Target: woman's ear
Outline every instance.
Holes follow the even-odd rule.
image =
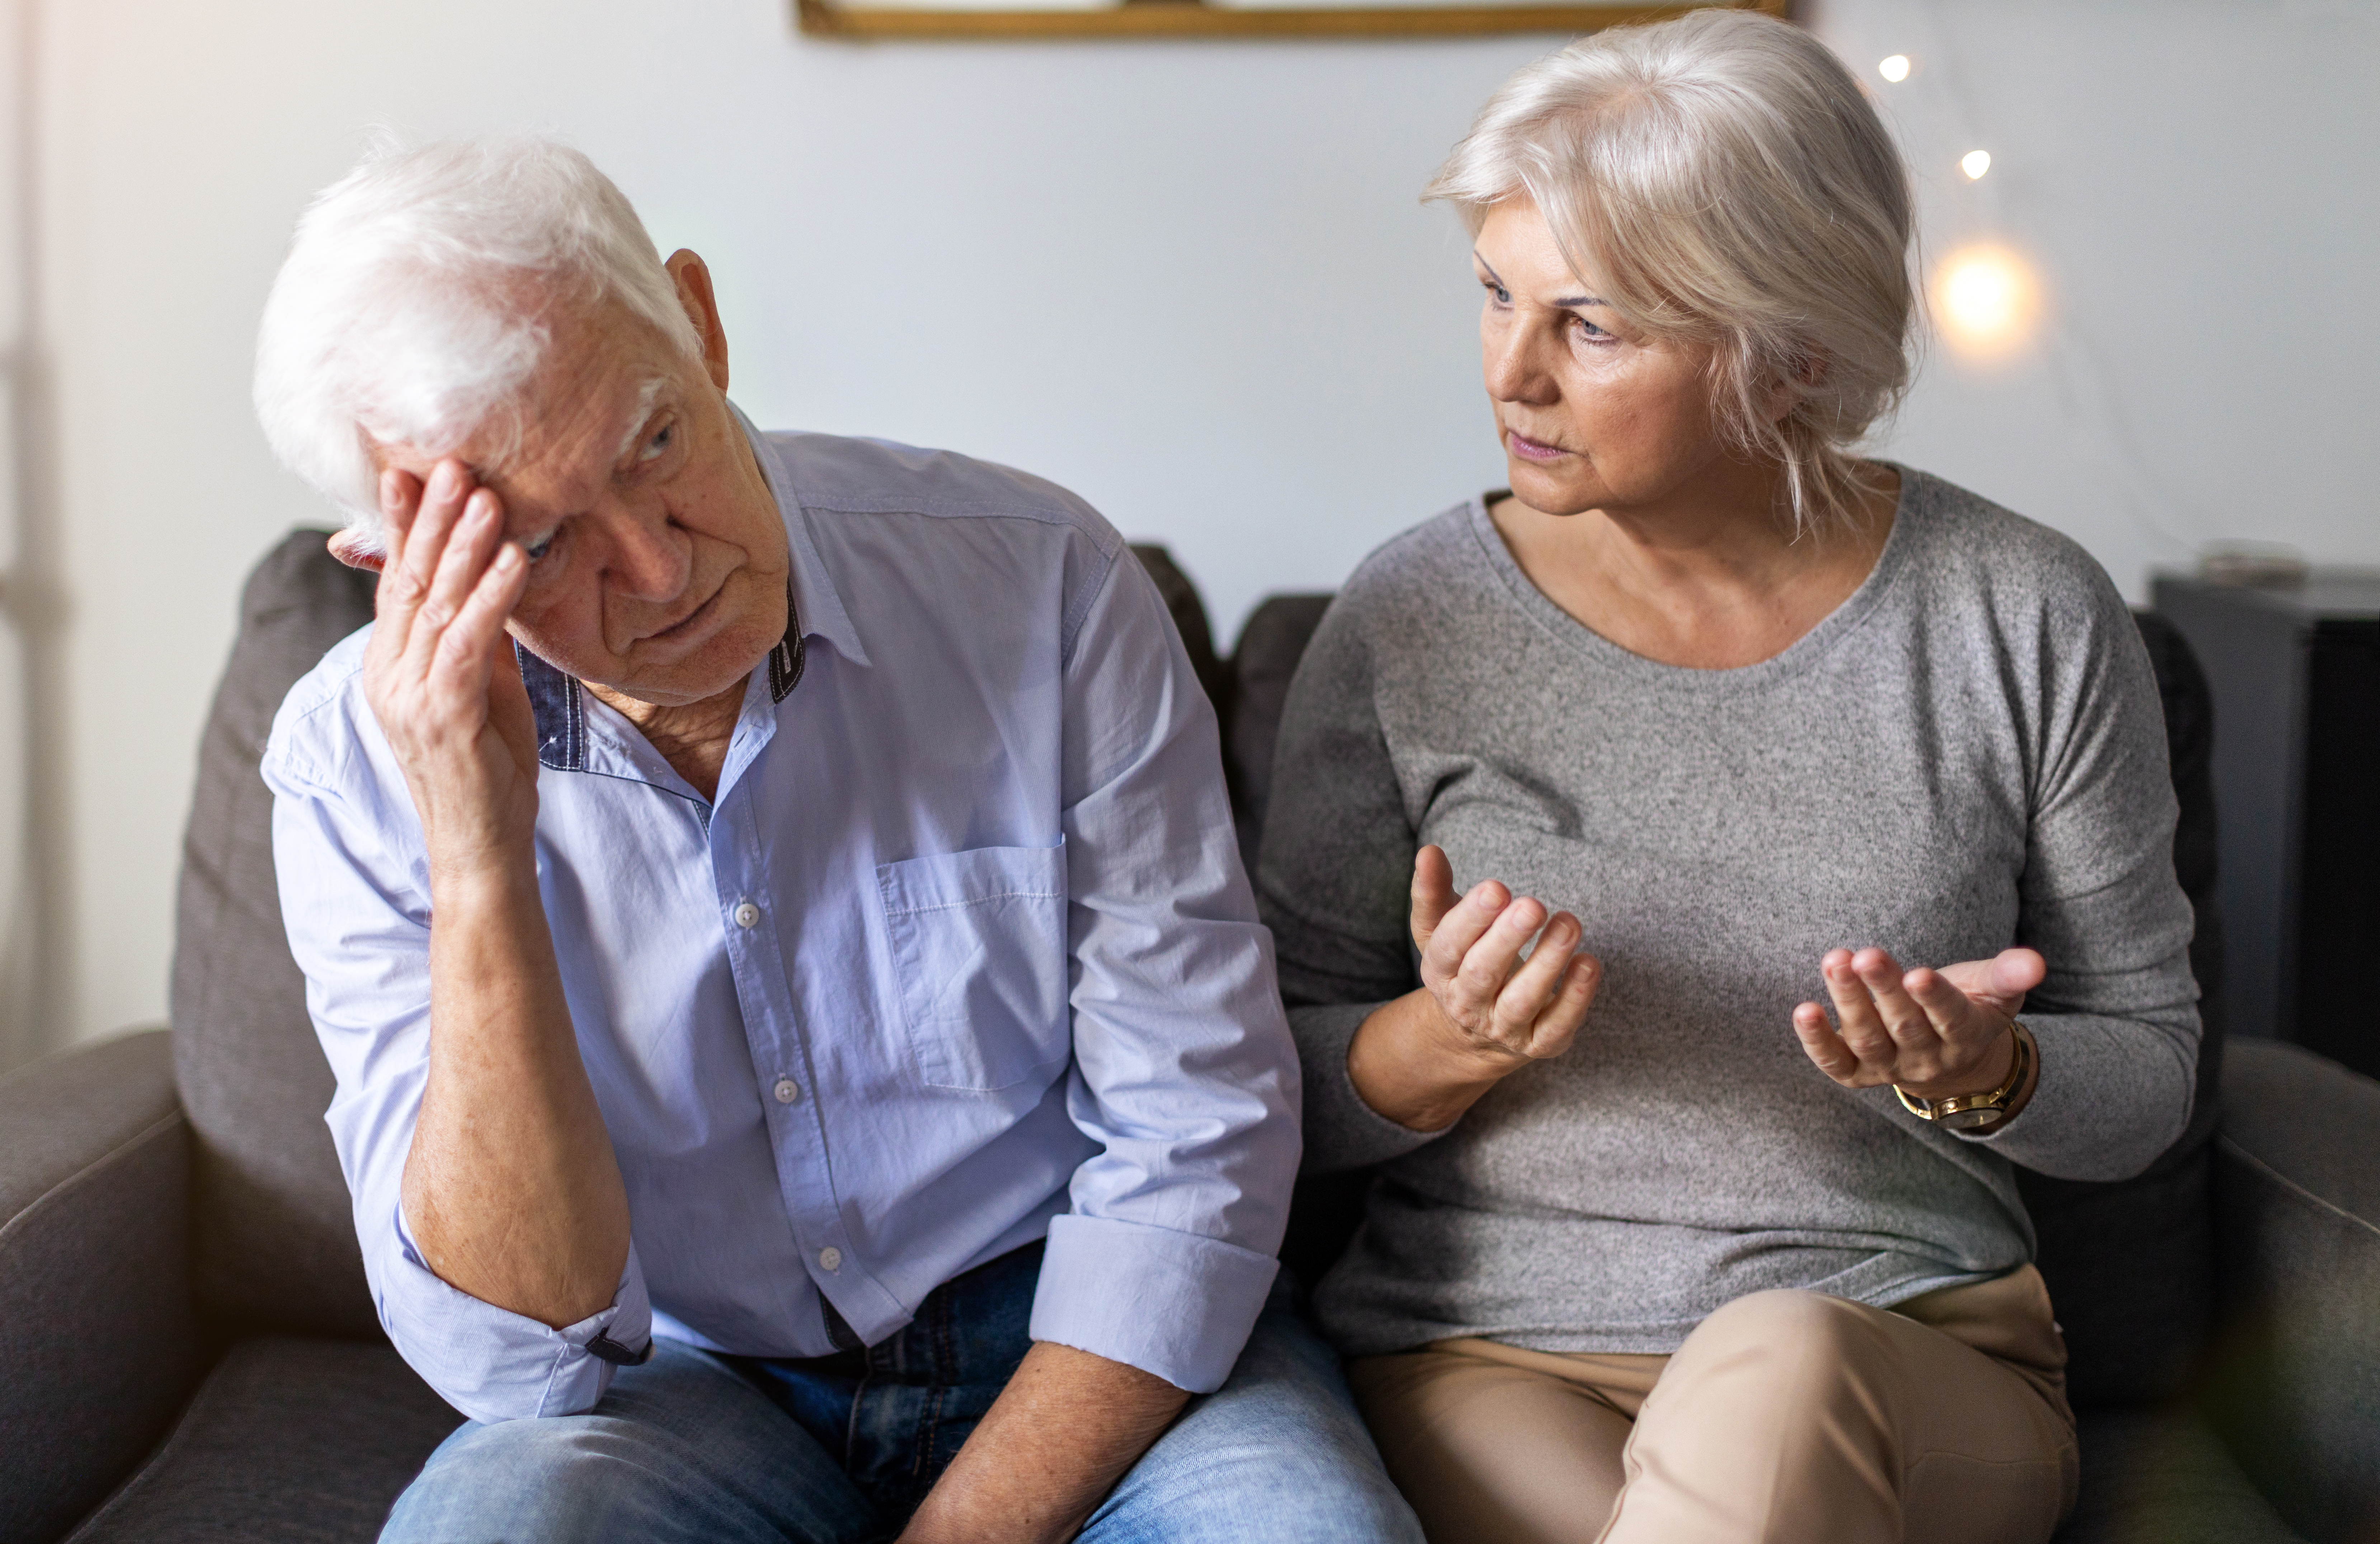
[[[1787,359],[1776,377],[1769,383],[1764,407],[1771,422],[1779,421],[1791,414],[1799,404],[1823,390],[1828,371],[1828,364],[1824,355],[1814,351],[1797,351]]]

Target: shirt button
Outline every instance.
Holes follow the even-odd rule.
[[[831,1246],[821,1249],[818,1257],[819,1262],[822,1269],[830,1272],[834,1272],[839,1270],[843,1257],[839,1248]]]
[[[777,1080],[772,1090],[774,1098],[782,1104],[791,1104],[799,1098],[800,1090],[798,1084],[793,1079],[787,1077]]]
[[[753,903],[747,900],[737,903],[732,913],[733,919],[739,928],[749,930],[756,926],[760,918],[760,909]]]

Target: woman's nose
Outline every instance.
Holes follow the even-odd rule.
[[[1542,405],[1554,399],[1550,374],[1540,367],[1528,329],[1514,326],[1500,334],[1483,337],[1483,362],[1486,387],[1493,399]]]

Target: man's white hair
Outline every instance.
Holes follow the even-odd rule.
[[[1911,376],[1912,197],[1904,163],[1856,80],[1826,47],[1803,30],[1756,13],[1709,8],[1662,23],[1602,30],[1517,71],[1492,97],[1423,194],[1453,203],[1475,236],[1495,204],[1518,196],[1534,201],[1572,268],[1595,279],[1604,298],[1648,334],[1709,344],[1719,423],[1737,448],[1782,464],[1793,523],[1803,530],[1849,518],[1865,484],[1848,449],[1897,403]],[[1793,399],[1780,422],[1768,408],[1779,385]]]
[[[509,135],[405,148],[387,136],[306,209],[262,312],[253,396],[268,442],[285,466],[346,509],[351,529],[382,536],[373,444],[404,444],[435,456],[454,451],[484,429],[495,432],[495,471],[523,431],[510,408],[548,346],[557,315],[601,303],[615,303],[691,355],[701,344],[654,246],[626,198],[583,153],[547,137]]]

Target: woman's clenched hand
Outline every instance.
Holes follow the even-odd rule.
[[[1424,988],[1384,1005],[1366,1018],[1350,1045],[1348,1066],[1358,1093],[1378,1112],[1416,1130],[1439,1130],[1448,1125],[1499,1080],[1532,1062],[1562,1054],[1585,1019],[1599,978],[1599,961],[1580,950],[1584,929],[1569,912],[1549,915],[1543,904],[1488,880],[1458,898],[1446,854],[1430,845],[1417,854],[1411,893],[1410,924]]]
[[[2007,1080],[2015,1052],[2012,1020],[2046,972],[2042,956],[2031,949],[2009,949],[1992,959],[1966,962],[1937,969],[1921,967],[1906,971],[1883,949],[1831,950],[1820,963],[1835,1015],[1834,1023],[1817,1002],[1803,1002],[1792,1014],[1793,1027],[1811,1061],[1840,1085],[1856,1088],[1896,1084],[1913,1096],[1931,1100],[1987,1093]]]
[[[403,772],[420,819],[433,876],[480,871],[529,858],[536,811],[537,751],[534,719],[504,625],[525,590],[528,563],[516,544],[504,541],[504,513],[494,492],[479,486],[459,460],[449,458],[434,468],[426,484],[406,472],[390,469],[381,477],[382,508],[393,536],[375,594],[376,626],[365,655],[363,676],[367,699]]]

